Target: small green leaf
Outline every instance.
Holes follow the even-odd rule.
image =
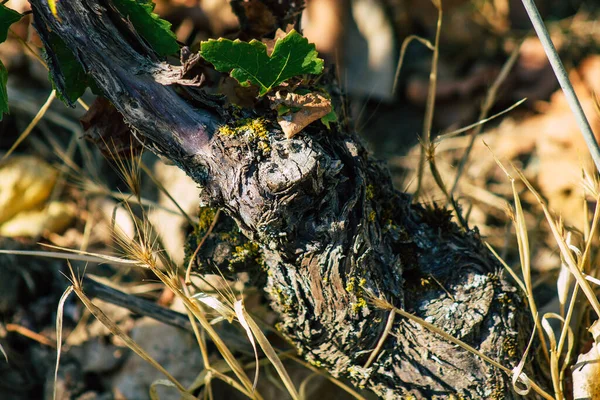
[[[247,86],[251,83],[259,86],[259,96],[263,96],[270,90],[288,79],[301,74],[320,74],[323,69],[323,60],[319,58],[314,44],[310,44],[307,39],[293,29],[283,39],[277,39],[271,57],[267,53],[267,46],[259,41],[244,42],[237,40],[233,41],[226,39],[211,40],[201,43],[201,57],[212,63],[217,70],[223,72],[230,72],[230,76],[234,78],[243,86]]]
[[[59,71],[55,71],[51,67],[49,73],[50,79],[57,93],[57,97],[67,104],[72,105],[82,96],[89,84],[90,79],[75,56],[60,37],[54,33],[49,33],[49,42],[45,44],[51,48],[48,50],[52,53],[59,65]],[[55,78],[54,72],[62,74],[62,79]]]
[[[280,116],[281,116],[291,111],[291,108],[285,105],[282,104],[278,106],[276,110],[277,110],[277,115]]]
[[[12,24],[20,20],[22,16],[21,14],[7,7],[3,4],[0,4],[0,43],[3,43],[7,38],[9,29]],[[7,91],[7,87],[8,72],[5,66],[0,61],[0,122],[5,114],[9,112]]]
[[[6,41],[8,33],[9,27],[14,23],[20,20],[23,15],[7,7],[3,4],[0,4],[0,43]]]
[[[8,72],[5,66],[0,61],[0,122],[2,119],[3,115],[9,112],[8,101],[7,91],[7,87]]]
[[[151,0],[117,0],[112,2],[118,10],[125,18],[129,19],[140,36],[146,40],[149,44],[159,55],[164,56],[176,53],[180,50],[175,35],[171,30],[171,24],[153,13],[155,5]]]
[[[328,128],[326,129],[330,129],[330,123],[335,122],[337,122],[338,118],[337,115],[333,109],[331,112],[330,112],[320,119],[320,121]]]

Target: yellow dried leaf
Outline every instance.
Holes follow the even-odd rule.
[[[10,219],[21,211],[30,210],[40,206],[49,196],[54,186],[57,176],[57,171],[48,164],[36,157],[30,156],[13,156],[0,164],[0,224]]]
[[[45,232],[62,233],[66,228],[70,226],[74,218],[76,211],[72,205],[60,202],[52,202],[46,207],[40,210],[22,211],[0,226],[0,236],[15,237],[21,236],[36,237],[41,235]]]

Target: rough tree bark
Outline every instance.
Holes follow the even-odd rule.
[[[409,196],[395,190],[385,167],[371,158],[355,134],[338,126],[329,131],[315,123],[290,140],[285,138],[270,111],[242,110],[244,116],[264,119],[270,153],[243,138],[215,134],[217,126],[235,123],[235,116],[218,101],[203,95],[200,89],[185,86],[182,67],[161,61],[112,6],[110,0],[71,0],[58,2],[58,18],[52,15],[46,0],[31,0],[35,26],[45,43],[50,31],[58,34],[142,141],[186,171],[202,187],[201,203],[222,209],[235,220],[246,237],[260,245],[267,270],[266,294],[281,317],[279,328],[308,360],[385,398],[416,397],[516,398],[507,375],[472,354],[452,344],[418,324],[396,315],[390,333],[371,365],[364,366],[384,331],[390,312],[372,305],[372,298],[381,298],[434,324],[512,369],[523,351],[531,326],[523,301],[512,285],[504,279],[501,268],[481,243],[476,230],[464,232],[452,223],[446,211],[412,204]],[[60,88],[64,79],[53,54],[46,55],[55,84]],[[293,20],[300,1],[285,3],[278,22]]]

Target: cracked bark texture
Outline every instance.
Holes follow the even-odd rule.
[[[195,87],[186,87],[181,67],[159,59],[112,6],[110,0],[73,0],[57,2],[59,19],[52,15],[46,0],[31,0],[36,28],[45,43],[50,31],[59,35],[142,142],[186,171],[202,187],[201,203],[222,209],[235,221],[245,236],[260,245],[267,272],[266,294],[282,318],[278,327],[306,359],[385,398],[447,398],[453,395],[468,398],[521,398],[512,391],[509,377],[472,354],[452,344],[418,324],[396,316],[391,331],[371,365],[364,366],[383,333],[390,312],[373,306],[371,298],[381,298],[434,324],[510,368],[517,364],[531,330],[528,313],[517,291],[504,279],[500,265],[482,245],[476,231],[463,232],[450,221],[447,211],[412,204],[409,196],[394,190],[386,167],[371,158],[355,134],[336,127],[330,131],[315,123],[290,140],[284,137],[270,111],[242,110],[237,115]],[[222,124],[235,124],[241,113],[244,117],[261,118],[268,131],[268,154],[249,137],[217,135],[216,128]],[[65,80],[53,55],[46,55],[58,89]]]

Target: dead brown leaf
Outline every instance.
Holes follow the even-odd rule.
[[[328,114],[332,110],[331,101],[322,94],[315,92],[311,92],[303,95],[294,93],[289,93],[284,94],[279,90],[275,95],[270,97],[272,102],[271,109],[277,109],[281,106],[292,108],[301,108],[295,112],[292,110],[285,114],[278,116],[278,122],[285,134],[287,138],[291,138],[297,134],[310,124]]]
[[[109,100],[99,96],[80,120],[84,130],[84,138],[94,143],[105,156],[131,157],[132,153],[137,154],[142,148],[141,144],[132,134],[129,128],[124,121],[122,116],[116,109]]]
[[[282,39],[293,29],[294,29],[293,25],[289,24],[286,28],[285,31],[279,28],[277,30],[273,39],[269,39],[263,38],[262,41],[267,47],[267,53],[269,57],[270,57],[273,51],[275,44],[277,40]]]
[[[241,107],[249,108],[253,108],[257,98],[259,91],[258,87],[254,85],[246,86],[248,87],[241,86],[234,78],[226,77],[220,81],[219,88],[219,92],[227,97],[228,101]]]

